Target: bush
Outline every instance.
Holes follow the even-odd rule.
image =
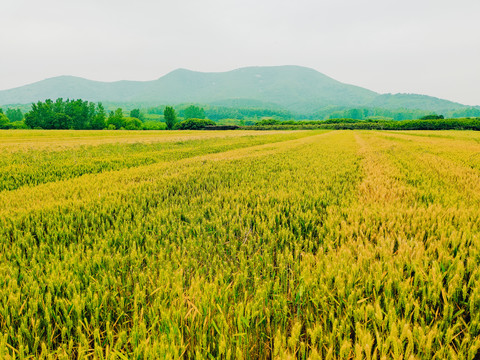
[[[217,124],[213,121],[208,119],[188,119],[176,124],[175,129],[184,130],[194,130],[205,129],[205,127],[210,126],[214,126]]]
[[[421,117],[420,116],[420,120],[433,120],[444,119],[444,116],[442,115],[430,114],[432,115],[428,115]]]
[[[256,126],[266,126],[277,125],[281,124],[281,122],[272,118],[267,118],[269,119],[263,119],[255,123]]]
[[[28,126],[22,121],[17,121],[15,122],[11,122],[10,125],[10,129],[28,129]]]
[[[164,122],[156,121],[145,121],[143,125],[143,129],[146,130],[164,130],[166,129],[166,125]]]
[[[143,129],[143,125],[142,121],[137,118],[133,117],[129,117],[125,118],[125,129],[128,130],[139,130]]]
[[[259,125],[244,127],[244,129],[261,130],[282,130],[305,129],[329,129],[340,130],[344,129],[351,130],[357,129],[372,130],[480,130],[480,118],[463,118],[459,119],[446,119],[416,120],[404,120],[400,121],[388,120],[383,121],[373,120],[359,120],[352,122],[351,119],[338,119],[323,121],[297,121],[294,125],[284,122],[280,122],[274,125]]]
[[[0,129],[9,129],[10,127],[10,122],[7,116],[2,113],[0,113]]]

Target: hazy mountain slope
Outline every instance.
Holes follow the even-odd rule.
[[[429,96],[413,94],[384,94],[376,97],[372,102],[366,105],[373,107],[392,109],[406,108],[407,109],[421,109],[430,111],[445,112],[465,107],[465,105],[458,103]]]
[[[0,104],[23,104],[47,99],[66,98],[75,99],[80,98],[91,101],[126,101],[145,87],[145,82],[127,81],[109,82],[104,82],[94,81],[72,76],[59,76],[9,90],[0,91]]]
[[[306,105],[313,103],[319,106],[325,106],[331,103],[356,106],[372,100],[378,95],[369,90],[354,86],[341,83],[314,70],[296,66],[282,66],[280,67],[249,67],[223,73],[202,73],[181,69],[175,71],[151,83],[144,93],[138,95],[135,100],[149,100],[162,99],[169,102],[183,102],[187,101],[209,103],[235,99],[248,99],[277,104],[288,109],[299,111],[303,111]]]
[[[221,73],[203,73],[180,69],[174,71],[157,80],[145,82],[123,81],[108,83],[67,76],[56,77],[10,90],[0,91],[0,104],[27,103],[50,98],[81,98],[92,101],[172,103],[197,102],[202,103],[234,102],[243,101],[262,103],[268,103],[293,110],[302,111],[311,107],[315,108],[332,104],[358,106],[373,100],[377,94],[367,89],[341,83],[312,69],[296,66],[281,66],[277,67],[249,67]]]
[[[158,104],[198,103],[231,106],[238,104],[290,110],[297,113],[310,114],[328,106],[364,107],[420,109],[439,112],[447,110],[466,108],[464,105],[428,96],[410,94],[384,95],[359,87],[342,83],[312,69],[298,66],[277,66],[273,67],[248,67],[226,72],[204,73],[181,69],[176,70],[154,81],[138,82],[134,81],[100,82],[69,76],[55,77],[32,84],[13,89],[0,91],[0,105],[13,104],[23,104],[47,99],[66,98],[119,103]]]

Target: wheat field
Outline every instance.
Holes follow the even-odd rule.
[[[352,131],[193,131],[189,132],[69,131],[0,131],[0,359],[447,359],[480,359],[480,133],[463,131],[409,132]]]

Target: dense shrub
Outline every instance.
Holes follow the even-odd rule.
[[[217,124],[213,121],[208,119],[188,119],[176,124],[175,129],[184,130],[196,130],[203,129],[208,126],[213,126]]]
[[[125,118],[125,129],[128,130],[141,130],[143,129],[143,125],[142,121],[137,118],[133,117],[129,117]]]
[[[143,129],[146,130],[164,130],[166,129],[166,125],[164,122],[149,120],[151,121],[145,121],[143,124]]]
[[[306,129],[340,129],[389,130],[480,130],[480,118],[464,118],[458,119],[404,120],[400,121],[388,120],[367,120],[357,121],[350,119],[332,119],[325,121],[299,121],[292,124],[289,122],[279,122],[273,125],[259,125],[244,127],[244,129],[261,130],[283,130]]]

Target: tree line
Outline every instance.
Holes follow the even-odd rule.
[[[80,99],[74,100],[58,98],[54,101],[50,99],[32,104],[31,110],[24,115],[19,109],[8,109],[5,115],[0,108],[0,128],[14,128],[13,123],[19,122],[23,125],[15,128],[48,129],[100,130],[105,129],[114,130],[123,129],[128,130],[161,129],[157,126],[150,127],[145,121],[145,114],[138,108],[131,110],[126,117],[123,108],[118,108],[107,113],[102,103],[94,103]],[[183,121],[179,121],[175,109],[170,106],[163,107],[163,119],[166,129],[196,129],[216,125],[213,121],[206,119],[204,108],[192,105],[182,110]]]
[[[4,129],[25,128],[25,124],[23,122],[23,116],[24,118],[22,111],[19,109],[7,109],[5,113],[4,112],[2,108],[0,108],[0,129]]]
[[[56,101],[50,99],[32,104],[32,109],[25,114],[23,122],[26,127],[34,129],[61,129],[90,130],[113,129],[139,130],[144,128],[142,120],[143,116],[139,108],[131,110],[129,116],[125,116],[123,109],[119,108],[108,113],[108,115],[102,103],[96,103],[85,101],[81,99],[74,100],[58,98]]]
[[[480,118],[472,118],[444,119],[443,116],[432,115],[423,117],[425,119],[407,120],[379,120],[375,119],[361,120],[348,118],[338,119],[332,119],[320,121],[280,121],[272,119],[266,119],[258,122],[253,126],[243,128],[259,130],[283,130],[310,129],[357,130],[473,130],[480,131]]]
[[[0,108],[0,129],[30,128],[37,129],[87,129],[98,130],[103,129],[150,130],[173,129],[201,129],[216,126],[218,122],[224,125],[236,126],[273,127],[325,127],[335,123],[335,128],[383,128],[387,129],[400,128],[406,124],[403,120],[412,119],[419,119],[407,126],[415,128],[425,128],[427,120],[443,120],[444,116],[417,110],[409,110],[395,115],[395,111],[376,109],[338,109],[332,108],[328,112],[318,112],[316,120],[294,120],[293,114],[276,110],[228,108],[209,105],[205,108],[195,105],[160,106],[141,110],[137,108],[127,112],[113,104],[108,105],[111,111],[107,111],[102,103],[96,103],[85,101],[81,99],[73,100],[60,98],[56,100],[40,101],[31,105],[31,109],[24,114],[20,109],[9,108],[4,113]],[[453,122],[433,123],[429,127],[453,128],[461,128],[466,122],[462,119]],[[465,109],[462,113],[472,116],[480,110],[472,109]],[[476,127],[468,122],[466,128]],[[265,116],[258,118],[259,113]]]

